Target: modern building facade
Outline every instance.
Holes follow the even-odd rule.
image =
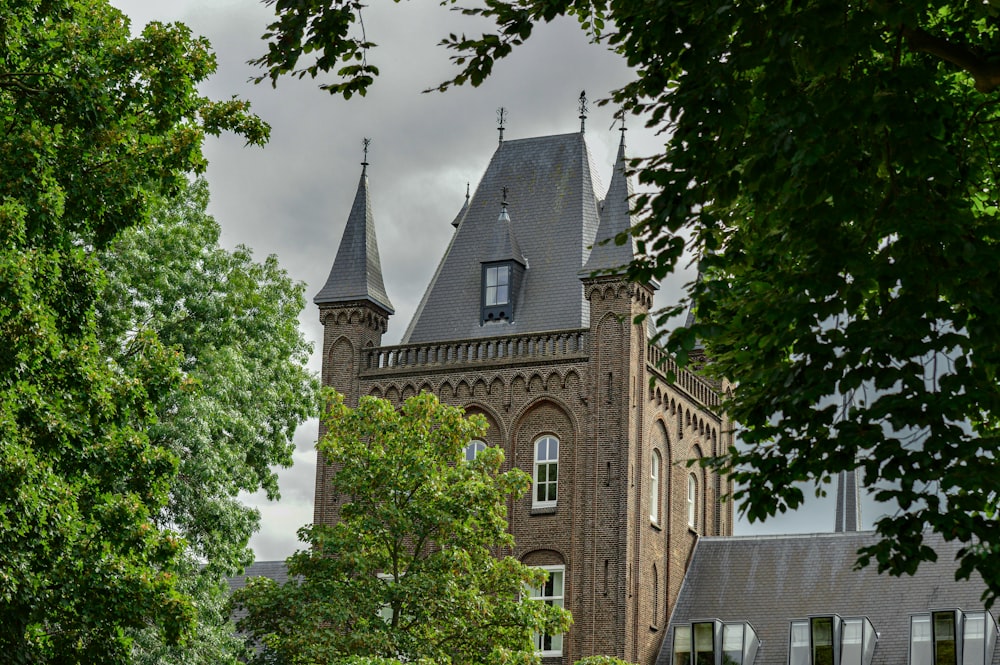
[[[726,479],[687,462],[718,453],[729,445],[730,428],[718,411],[720,387],[690,371],[674,367],[661,349],[650,342],[650,325],[635,318],[650,311],[656,286],[627,283],[620,270],[636,253],[627,231],[632,224],[624,135],[608,188],[604,189],[582,132],[500,142],[480,182],[453,220],[454,232],[400,345],[384,346],[382,337],[393,310],[382,276],[366,164],[328,280],[315,299],[324,328],[322,381],[345,395],[348,405],[369,394],[397,403],[420,391],[432,391],[444,402],[484,415],[490,426],[484,442],[470,442],[469,455],[483,445],[502,447],[507,463],[532,474],[532,494],[510,504],[509,521],[521,561],[550,570],[549,584],[534,593],[571,610],[575,626],[564,636],[539,636],[537,645],[547,663],[570,663],[591,654],[613,655],[644,665],[655,663],[692,553],[699,536],[730,536],[733,520],[731,505],[718,499],[729,490]],[[339,498],[331,494],[330,467],[318,460],[314,522],[331,523],[337,519]]]

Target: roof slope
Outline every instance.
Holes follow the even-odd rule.
[[[314,298],[316,304],[344,303],[367,300],[382,307],[391,315],[394,311],[385,290],[382,273],[369,192],[367,173],[363,169],[356,194],[334,263],[324,286]]]
[[[402,343],[418,343],[579,328],[589,325],[589,310],[578,275],[590,252],[599,221],[597,192],[602,189],[582,133],[506,141],[498,147],[404,335]],[[497,223],[504,187],[508,187],[507,198],[512,233],[527,265],[523,286],[516,295],[514,321],[481,324],[481,262],[490,260],[497,232]]]
[[[935,609],[982,610],[981,594],[985,587],[978,575],[970,581],[955,582],[957,543],[946,543],[938,536],[926,533],[924,541],[938,553],[938,562],[922,564],[915,575],[901,578],[878,574],[875,565],[853,571],[857,550],[876,541],[875,532],[842,533],[786,536],[700,538],[682,586],[656,665],[670,665],[674,624],[716,618],[726,621],[750,621],[763,643],[754,665],[787,665],[790,620],[816,615],[837,614],[843,617],[868,616],[880,637],[872,665],[902,665],[908,662],[909,615]],[[995,652],[993,664],[1000,662]]]

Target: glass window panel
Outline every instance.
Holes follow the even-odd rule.
[[[744,644],[743,665],[753,665],[760,645],[760,641],[756,633],[750,624],[744,624]]]
[[[957,665],[957,647],[955,637],[955,612],[934,612],[933,617],[933,628],[935,665]]]
[[[474,460],[479,453],[486,449],[486,445],[483,441],[473,440],[465,448],[464,455],[466,461],[470,462]]]
[[[878,641],[878,636],[871,622],[867,618],[863,620],[864,640],[863,646],[862,665],[871,665],[876,645]]]
[[[545,583],[538,587],[530,588],[530,598],[542,600],[548,605],[563,607],[563,593],[564,569],[548,569],[549,576]],[[562,634],[551,635],[543,633],[534,633],[533,638],[535,649],[545,655],[562,655]]]
[[[971,612],[965,614],[964,629],[964,639],[962,649],[962,665],[984,665],[985,655],[985,612]]]
[[[552,437],[550,437],[548,447],[548,460],[554,460],[558,459],[558,453],[559,441]]]
[[[714,665],[714,623],[698,623],[694,625],[694,648],[695,654],[694,665]]]
[[[487,287],[492,287],[496,286],[498,282],[497,277],[498,269],[495,267],[491,267],[486,269],[486,283]]]
[[[691,665],[691,633],[690,626],[675,626],[674,637],[674,660],[673,665]]]
[[[789,657],[789,665],[809,665],[809,629],[807,621],[792,621],[791,626]]]
[[[496,293],[495,300],[497,304],[505,304],[509,301],[508,292],[508,287],[505,283],[504,285],[499,285],[496,289]]]
[[[832,617],[816,617],[811,620],[812,628],[812,665],[834,665],[833,632],[833,621]]]
[[[986,623],[985,628],[985,637],[986,641],[985,648],[985,658],[986,662],[992,662],[992,659],[996,641],[997,633],[997,626],[991,614],[987,613],[984,613]]]
[[[723,626],[723,665],[743,665],[744,624],[734,624]]]
[[[911,617],[910,638],[910,660],[909,665],[933,665],[933,652],[931,644],[930,615],[916,615]]]
[[[845,619],[842,624],[841,657],[841,661],[840,665],[862,665],[862,654],[864,635],[862,619]]]
[[[554,463],[548,464],[549,473],[548,471],[549,481],[553,483],[557,481],[558,465]]]

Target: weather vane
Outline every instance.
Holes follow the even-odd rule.
[[[501,192],[502,190],[502,207],[506,210],[507,202],[508,186],[503,186]]]
[[[585,131],[585,123],[588,111],[588,102],[585,91],[581,91],[578,102],[579,104],[579,108],[581,124],[581,133]]]
[[[621,125],[619,129],[622,133],[623,141],[624,139],[624,135],[627,130],[626,124],[626,120],[625,107],[621,106],[614,116],[615,121],[620,121]],[[615,127],[614,126],[615,122],[613,121],[611,128]]]
[[[363,172],[365,172],[368,165],[368,153],[369,147],[372,141],[370,138],[365,137],[362,141],[363,146],[363,150],[364,156],[362,164],[363,168]]]
[[[506,122],[507,118],[507,110],[503,107],[497,108],[497,118],[499,134],[499,144],[503,144],[503,136]]]

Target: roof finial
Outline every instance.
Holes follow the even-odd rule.
[[[505,126],[505,123],[507,119],[507,110],[503,107],[497,108],[497,116],[499,136],[499,145],[503,145],[503,138]]]
[[[588,109],[588,102],[585,91],[581,91],[578,101],[578,105],[580,114],[581,126],[581,133],[585,132],[585,125]]]
[[[467,187],[466,196],[467,202],[470,197],[470,184],[471,183],[467,182]]]
[[[621,133],[621,144],[625,144],[625,132],[627,131],[626,122],[626,118],[625,109],[623,105],[615,114],[615,119],[621,122],[619,130]]]
[[[365,137],[362,142],[363,144],[363,150],[364,156],[362,164],[363,169],[362,173],[365,175],[368,164],[368,159],[367,159],[369,147],[372,141],[370,138]]]
[[[505,211],[507,207],[507,201],[508,187],[503,185],[502,190],[502,207]]]

